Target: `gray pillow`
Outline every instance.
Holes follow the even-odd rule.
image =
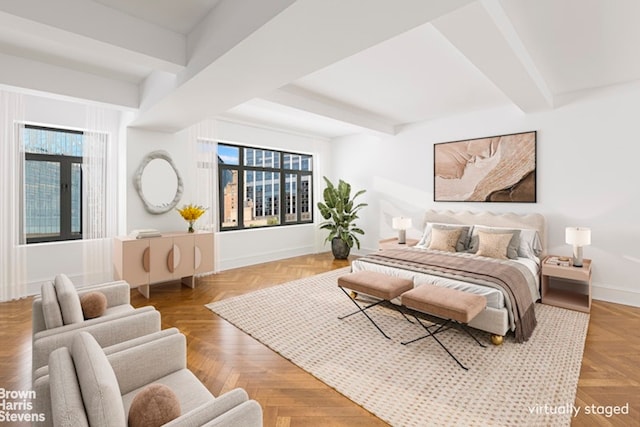
[[[520,245],[520,230],[516,229],[488,228],[476,226],[470,241],[468,252],[475,253],[479,250],[479,239],[477,233],[479,231],[496,234],[513,234],[507,248],[507,257],[510,259],[518,259],[518,249]]]
[[[41,289],[41,304],[46,330],[63,326],[63,321],[60,307],[57,298],[53,282],[49,281],[43,283]]]
[[[56,276],[54,283],[55,290],[63,321],[65,325],[82,322],[84,321],[84,317],[79,297],[75,287],[68,277],[62,273]]]
[[[72,354],[85,408],[90,425],[107,427],[116,426],[126,426],[127,422],[121,394],[116,376],[104,352],[95,339],[87,332],[80,332],[75,336],[72,346]]]

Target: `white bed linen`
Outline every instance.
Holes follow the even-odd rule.
[[[487,306],[497,309],[501,309],[505,307],[504,296],[500,290],[476,284],[466,282],[454,279],[405,270],[399,268],[365,262],[361,260],[357,259],[352,261],[351,267],[354,272],[366,270],[414,280],[414,286],[426,283],[430,283],[484,296],[487,300]],[[538,266],[535,261],[527,258],[519,258],[514,261],[526,266],[532,273],[536,280],[536,285],[537,295],[532,295],[534,302],[540,298],[539,291],[539,281]]]

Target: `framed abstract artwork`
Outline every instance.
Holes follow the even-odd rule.
[[[434,144],[434,201],[441,202],[449,201],[456,202],[503,202],[536,203],[536,131],[522,133],[512,134]]]

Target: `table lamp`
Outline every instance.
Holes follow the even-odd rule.
[[[398,243],[401,244],[406,244],[406,230],[412,226],[412,222],[411,218],[401,217],[394,217],[392,220],[392,228],[398,230],[399,230]]]
[[[573,245],[573,266],[578,267],[583,267],[583,252],[582,247],[585,246],[590,245],[591,241],[591,232],[590,228],[580,227],[567,227],[565,233],[565,240],[567,244]]]

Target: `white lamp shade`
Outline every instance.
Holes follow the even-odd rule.
[[[392,220],[392,228],[398,230],[404,230],[408,229],[412,226],[412,222],[411,218],[401,217],[394,217]]]
[[[590,245],[591,241],[591,232],[590,228],[580,227],[566,227],[565,237],[566,243],[576,246],[585,246]]]

